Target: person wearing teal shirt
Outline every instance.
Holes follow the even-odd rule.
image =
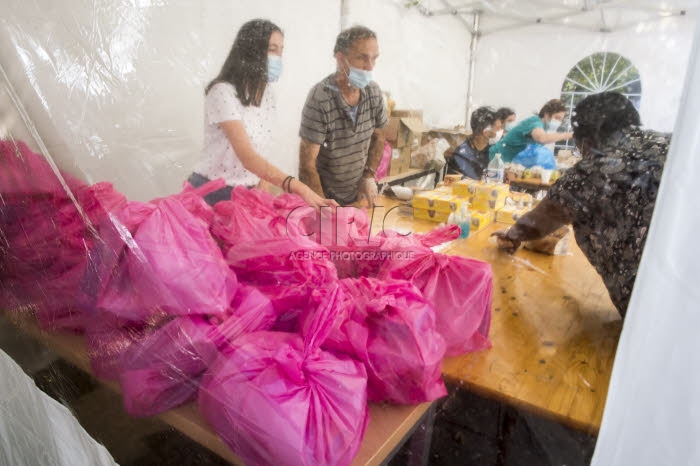
[[[496,153],[500,153],[503,161],[508,163],[529,144],[535,143],[544,145],[573,138],[572,132],[562,133],[553,132],[559,128],[566,113],[566,108],[562,101],[557,99],[552,99],[545,104],[540,111],[538,116],[529,117],[518,124],[501,139],[489,149],[489,160],[493,159]]]

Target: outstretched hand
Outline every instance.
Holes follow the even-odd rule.
[[[374,178],[363,178],[360,182],[359,190],[359,194],[364,196],[367,200],[369,209],[373,208],[375,204],[375,199],[378,194],[378,188],[376,182]],[[359,195],[358,198],[359,201]]]
[[[509,230],[501,230],[493,233],[490,235],[497,238],[499,248],[504,250],[509,253],[512,254],[518,249],[521,243],[521,240],[509,237]]]
[[[318,211],[323,207],[331,207],[336,208],[340,206],[335,200],[331,199],[327,199],[322,197],[312,190],[307,187],[299,194],[306,203],[317,211]]]

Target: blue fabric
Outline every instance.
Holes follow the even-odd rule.
[[[222,188],[211,193],[203,197],[206,203],[212,206],[220,201],[224,201],[231,200],[232,186],[226,186]],[[201,175],[193,172],[188,179],[188,181],[195,189],[205,184],[210,181],[208,178]]]
[[[468,139],[457,148],[449,159],[448,164],[451,171],[460,173],[470,178],[479,180],[486,169],[488,164],[488,146],[481,151],[478,151],[471,147]]]
[[[542,120],[537,116],[532,116],[520,122],[500,140],[489,149],[489,159],[493,159],[496,153],[501,153],[502,159],[506,163],[511,162],[514,157],[526,148],[528,144],[536,143],[531,135],[532,131],[537,128],[545,129]]]
[[[524,166],[527,168],[534,166],[540,166],[546,169],[556,169],[556,163],[553,152],[548,148],[538,143],[534,143],[528,145],[524,150],[519,153],[512,159],[512,163],[516,163]]]

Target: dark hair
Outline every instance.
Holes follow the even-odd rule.
[[[515,111],[513,109],[506,107],[500,107],[496,112],[496,119],[499,120],[505,121],[509,116],[514,115],[515,115]]]
[[[566,112],[567,108],[561,100],[557,99],[552,99],[547,102],[541,109],[539,113],[539,117],[542,118],[547,114],[551,114],[550,115],[561,112]]]
[[[271,35],[276,31],[282,33],[281,29],[269,20],[255,19],[246,23],[240,28],[229,54],[217,77],[208,84],[205,90],[205,94],[209,92],[213,85],[222,82],[228,82],[234,86],[238,98],[244,106],[253,105],[259,107],[267,84],[267,52]]]
[[[615,92],[605,92],[588,96],[575,107],[571,117],[574,137],[578,142],[587,139],[597,146],[604,142],[611,136],[621,130],[640,125],[640,117],[633,105],[625,96]]]
[[[478,107],[472,114],[470,118],[470,124],[473,134],[479,134],[488,126],[493,124],[496,119],[496,112],[490,107]]]
[[[376,33],[364,26],[357,25],[345,30],[341,31],[337,37],[333,52],[335,55],[338,51],[346,55],[354,41],[368,39],[372,38],[376,39]]]

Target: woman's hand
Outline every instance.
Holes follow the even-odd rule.
[[[317,211],[318,211],[323,207],[339,207],[339,204],[335,200],[323,198],[305,184],[296,179],[292,179],[290,182],[290,191],[300,196],[306,203]]]
[[[518,249],[521,243],[520,239],[510,237],[509,234],[510,230],[503,230],[494,232],[491,236],[495,236],[497,239],[499,248],[504,250],[509,253],[512,254]]]

